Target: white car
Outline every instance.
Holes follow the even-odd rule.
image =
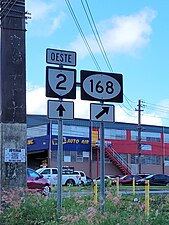
[[[104,176],[105,180],[104,178],[105,182],[105,183],[110,182],[111,185],[113,181],[116,180],[115,176],[113,175],[106,175]],[[100,176],[98,177],[97,178],[92,181],[95,182],[96,182],[98,186],[99,184],[100,186]]]
[[[86,185],[87,183],[87,179],[86,175],[84,171],[74,171],[73,174],[79,174],[77,175],[81,176],[81,183],[82,185]]]
[[[38,173],[43,175],[43,177],[47,178],[50,182],[51,185],[57,185],[58,179],[58,168],[40,168],[36,170],[37,173],[38,171]],[[78,175],[71,173],[62,173],[62,185],[70,186],[74,186],[82,184],[81,183],[81,177],[78,173]]]

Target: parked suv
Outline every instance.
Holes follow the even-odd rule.
[[[77,174],[73,174],[73,170],[71,173],[68,169],[67,173],[65,169],[64,168],[62,175],[62,185],[71,186],[80,185],[81,183],[81,177],[78,173],[78,176]],[[39,173],[40,174],[41,174],[50,181],[51,185],[57,185],[58,179],[58,168],[40,168],[35,171]]]

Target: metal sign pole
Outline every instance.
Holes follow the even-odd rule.
[[[58,158],[57,156],[58,164],[57,162],[58,166],[58,174],[57,191],[57,199],[58,211],[61,212],[62,206],[62,164],[63,156],[62,158],[63,152],[63,140],[62,142],[63,138],[63,123],[62,118],[59,118],[58,123]]]
[[[105,202],[105,181],[104,177],[105,173],[105,159],[104,142],[104,125],[103,120],[100,125],[100,210],[102,214],[104,212]]]
[[[48,159],[48,167],[51,167],[51,160],[52,156],[51,158],[52,154],[52,121],[50,118],[49,131],[49,146]]]

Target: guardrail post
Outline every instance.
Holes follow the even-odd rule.
[[[149,180],[146,180],[145,183],[145,213],[148,217],[149,215],[149,189],[150,185],[149,184]]]

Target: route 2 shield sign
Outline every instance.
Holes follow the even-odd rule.
[[[71,69],[55,67],[51,67],[47,66],[46,69],[46,97],[63,98],[72,99],[76,99],[76,71],[75,69]]]

